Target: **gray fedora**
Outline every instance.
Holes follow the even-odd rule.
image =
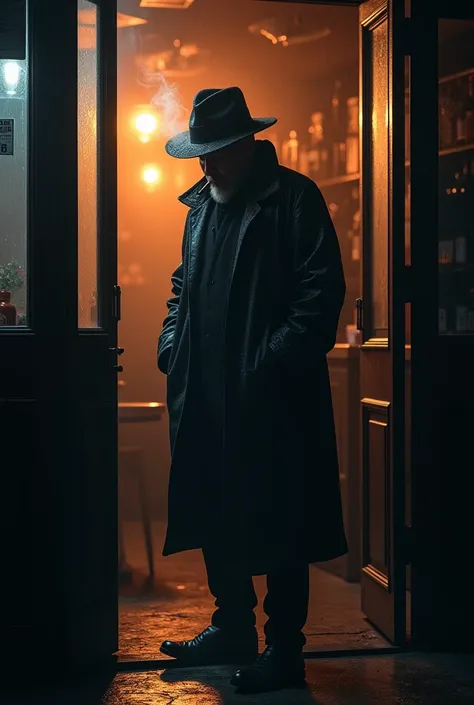
[[[252,118],[243,93],[237,86],[221,89],[205,89],[198,92],[193,101],[193,106],[189,122],[189,131],[180,133],[168,140],[165,146],[166,152],[171,156],[182,159],[187,159],[202,156],[224,148],[240,140],[264,130],[278,122],[276,117]]]

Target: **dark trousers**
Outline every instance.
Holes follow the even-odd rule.
[[[264,628],[266,645],[281,644],[284,648],[295,649],[302,648],[306,641],[302,630],[307,620],[309,596],[309,564],[295,560],[283,563],[267,574],[267,592],[263,605],[264,610],[268,618]],[[209,588],[215,599],[216,610],[212,617],[212,624],[217,627],[228,630],[235,634],[247,632],[255,626],[256,620],[254,609],[258,603],[251,575],[244,575],[233,569],[231,560],[223,558],[221,551],[209,547],[202,550],[207,570]]]

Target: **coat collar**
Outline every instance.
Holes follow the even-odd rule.
[[[256,203],[264,200],[277,191],[279,187],[279,165],[276,151],[272,143],[266,140],[257,142],[249,185],[250,191],[250,201]],[[198,208],[211,198],[207,188],[202,194],[198,192],[207,183],[204,177],[195,184],[178,198],[179,201],[191,208]]]

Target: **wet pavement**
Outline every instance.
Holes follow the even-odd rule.
[[[240,705],[388,705],[472,705],[474,701],[474,655],[440,655],[400,654],[388,656],[361,656],[349,659],[338,658],[308,660],[307,665],[308,689],[253,695],[241,695],[227,682],[234,669],[230,666],[201,669],[188,669],[170,668],[164,671],[130,672],[118,674],[110,683],[82,685],[78,683],[65,688],[9,693],[0,688],[0,702],[4,705]]]

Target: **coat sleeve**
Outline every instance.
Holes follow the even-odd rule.
[[[167,375],[170,355],[173,344],[176,326],[178,310],[179,306],[183,283],[183,265],[181,262],[171,276],[172,295],[167,303],[168,312],[164,320],[162,330],[158,340],[158,347],[157,360],[158,368]]]
[[[285,318],[269,339],[270,356],[295,369],[311,366],[321,354],[325,355],[334,347],[339,318],[345,295],[346,288],[338,239],[325,202],[317,186],[309,181],[301,191],[296,199],[293,213],[291,239],[293,248],[293,284],[291,297]]]
[[[171,277],[171,296],[167,303],[168,312],[164,320],[161,333],[158,340],[157,359],[158,368],[165,374],[168,374],[169,360],[173,344],[177,321],[178,312],[183,286],[183,263],[185,256],[187,238],[189,211],[185,225],[182,246],[182,261],[173,273]]]

